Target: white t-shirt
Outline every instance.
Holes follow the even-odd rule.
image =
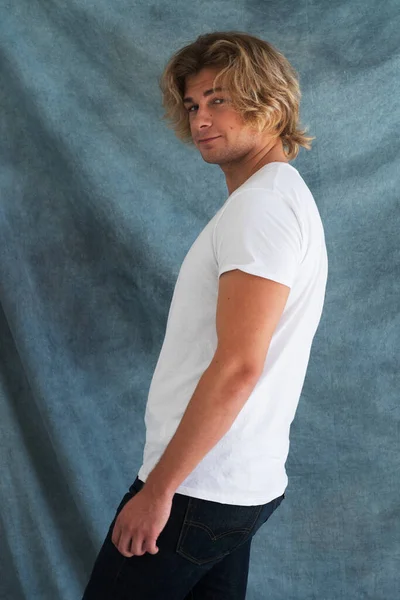
[[[262,373],[255,387],[230,429],[206,455],[177,489],[176,493],[227,504],[246,506],[264,504],[283,494],[288,482],[285,465],[289,449],[289,433],[303,386],[312,343],[321,315],[324,301],[328,267],[324,231],[319,212],[311,192],[297,170],[288,163],[271,162],[261,168],[232,193],[199,235],[189,250],[182,264],[176,283],[169,312],[164,340],[150,386],[145,415],[146,439],[142,465],[137,476],[144,482],[161,457],[178,426],[200,378],[212,360],[217,347],[216,316],[219,276],[226,271],[237,269],[285,284],[291,288],[287,302],[272,338]]]

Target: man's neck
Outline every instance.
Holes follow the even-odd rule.
[[[283,150],[282,141],[278,140],[270,149],[266,148],[266,152],[262,152],[247,160],[245,164],[232,166],[222,165],[221,168],[224,172],[229,195],[230,195],[248,179],[260,169],[267,164],[274,162],[281,162],[288,163],[289,161],[285,155]]]
[[[260,169],[267,164],[274,162],[280,162],[287,163],[290,161],[285,157],[278,157],[262,162],[255,167],[243,171],[237,172],[233,172],[225,174],[226,178],[226,182],[228,190],[229,196],[254,174]]]

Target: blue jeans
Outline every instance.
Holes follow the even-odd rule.
[[[159,551],[155,556],[147,552],[140,556],[124,557],[112,543],[111,536],[116,519],[125,504],[143,487],[144,483],[137,477],[121,501],[96,560],[82,600],[245,600],[247,585],[251,543],[254,535],[281,503],[285,494],[263,505],[251,506],[230,505],[191,497],[176,493],[173,498],[170,518],[156,541]]]

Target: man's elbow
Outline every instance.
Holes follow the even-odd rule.
[[[242,355],[229,353],[229,355],[216,352],[211,363],[216,371],[224,375],[227,380],[236,381],[240,384],[247,386],[255,385],[261,374],[262,370],[262,366],[257,364],[254,360],[245,360]]]

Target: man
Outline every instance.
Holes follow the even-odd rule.
[[[245,598],[252,537],[282,501],[288,481],[284,466],[289,448],[289,432],[304,381],[311,345],[321,317],[327,277],[327,257],[322,223],[312,194],[296,169],[288,163],[309,140],[297,126],[299,92],[294,72],[285,58],[267,42],[241,33],[218,32],[201,36],[174,56],[163,74],[164,104],[181,140],[189,137],[206,162],[219,165],[225,176],[229,197],[193,243],[182,265],[172,299],[164,341],[151,384],[145,418],[146,440],[143,464],[136,479],[119,506],[99,554],[83,599],[237,600]]]

